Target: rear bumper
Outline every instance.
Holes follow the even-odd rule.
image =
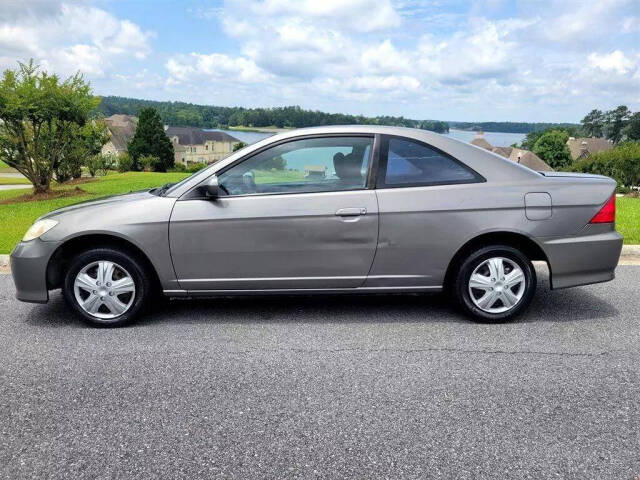
[[[51,256],[58,246],[60,242],[45,242],[38,239],[27,242],[21,242],[16,246],[11,254],[11,269],[16,290],[16,298],[24,302],[41,303],[46,303],[49,299],[46,279],[47,267],[49,260]]]
[[[624,238],[614,230],[605,232],[572,237],[539,239],[548,259],[551,278],[551,289],[558,289],[609,281],[615,279],[615,269],[618,263]]]

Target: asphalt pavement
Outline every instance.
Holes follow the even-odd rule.
[[[414,295],[374,296],[272,297],[166,302],[131,328],[97,329],[86,327],[71,315],[57,291],[46,306],[17,303],[10,275],[0,275],[0,479],[185,478],[435,478],[476,479],[492,478],[633,479],[640,474],[640,266],[620,266],[615,282],[550,292],[545,273],[540,271],[539,291],[529,312],[515,323],[492,325],[473,324],[450,307],[443,297]]]

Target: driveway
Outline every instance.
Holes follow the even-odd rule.
[[[640,266],[620,266],[614,282],[549,293],[546,274],[540,269],[540,291],[527,315],[515,324],[487,325],[471,323],[448,307],[441,296],[378,296],[276,297],[167,302],[133,327],[113,330],[86,328],[69,314],[58,292],[47,305],[25,305],[14,300],[11,276],[0,274],[0,478],[443,478],[470,479],[495,478],[632,479],[640,470]]]

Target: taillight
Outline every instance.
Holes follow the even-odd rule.
[[[614,193],[603,206],[590,221],[589,223],[593,224],[602,223],[611,223],[615,222],[616,208],[616,197]]]

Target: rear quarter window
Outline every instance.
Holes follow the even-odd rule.
[[[407,139],[392,137],[383,142],[381,170],[378,180],[378,187],[420,186],[465,183],[473,183],[483,181],[482,177],[462,163],[438,150],[420,142]]]

